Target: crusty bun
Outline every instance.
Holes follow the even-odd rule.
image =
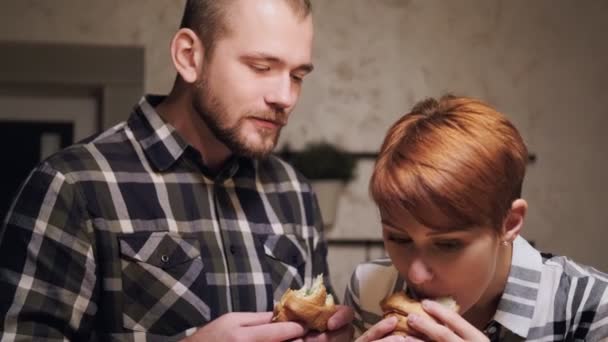
[[[391,317],[396,317],[398,321],[397,325],[392,335],[401,335],[406,336],[410,335],[414,337],[422,337],[418,332],[408,326],[407,316],[412,313],[434,320],[422,307],[420,302],[411,298],[404,292],[401,291],[391,295],[380,302],[380,305],[384,313],[384,318]],[[450,297],[434,299],[441,304],[455,311],[459,310],[458,304]]]
[[[274,308],[274,315],[272,321],[282,322],[287,321],[297,321],[305,324],[307,328],[317,330],[322,332],[327,330],[327,323],[329,319],[337,310],[332,295],[327,293],[325,286],[323,284],[323,275],[318,275],[311,286],[308,290],[305,286],[298,290],[294,290],[288,289]]]

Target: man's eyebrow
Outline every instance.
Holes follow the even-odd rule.
[[[306,73],[311,73],[314,69],[314,65],[311,63],[305,63],[307,64],[303,64],[297,67],[295,70],[300,70]]]
[[[278,64],[282,64],[282,65],[286,64],[285,61],[275,56],[266,53],[260,52],[256,52],[252,53],[246,54],[241,58],[243,59],[250,60],[254,59],[255,60],[263,60],[271,63]],[[314,70],[314,66],[311,62],[297,66],[294,70],[300,70],[306,73],[310,73]]]

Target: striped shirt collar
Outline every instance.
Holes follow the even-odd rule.
[[[526,339],[531,326],[535,308],[537,304],[541,278],[542,258],[539,252],[535,249],[524,239],[518,236],[513,243],[512,261],[508,279],[496,313],[493,319],[505,328]]]

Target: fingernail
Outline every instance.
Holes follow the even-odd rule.
[[[393,316],[392,316],[388,318],[388,322],[392,325],[392,324],[396,324],[398,321],[397,317]]]
[[[414,325],[418,322],[419,318],[419,316],[415,314],[410,314],[406,317],[408,318],[407,320],[408,324],[414,324]]]
[[[426,299],[422,301],[422,304],[423,308],[428,309],[432,307],[433,303],[432,301]]]

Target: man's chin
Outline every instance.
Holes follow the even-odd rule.
[[[273,143],[269,143],[253,145],[253,144],[242,145],[234,152],[239,155],[253,158],[258,159],[264,159],[271,155],[277,143]]]

